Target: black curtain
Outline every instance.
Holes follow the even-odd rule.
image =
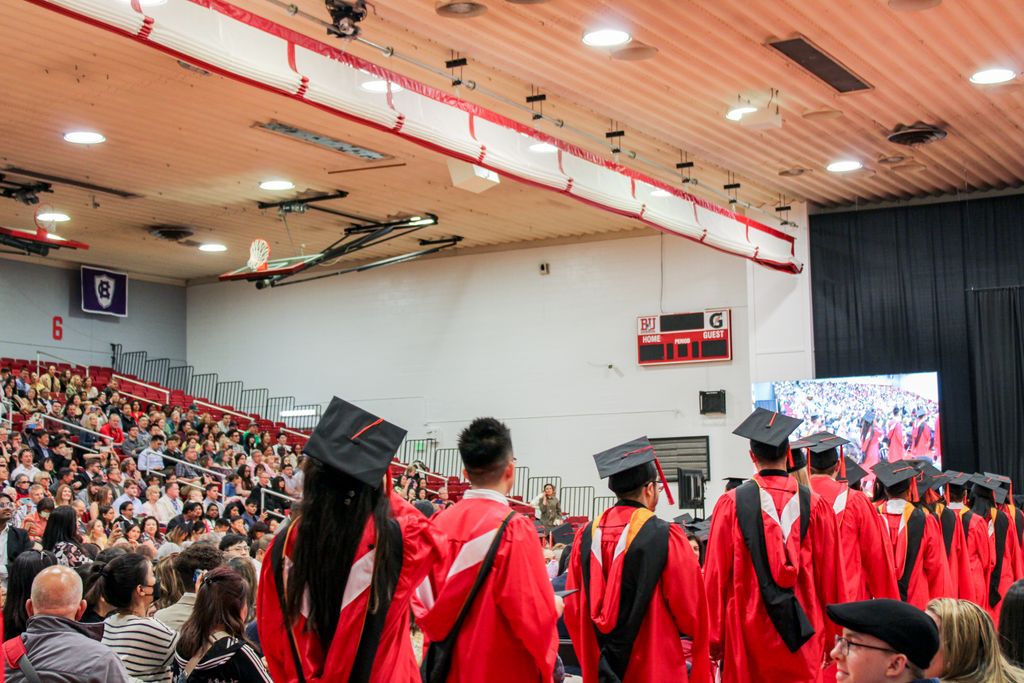
[[[1008,474],[1017,482],[1024,482],[1024,464],[1019,454],[1024,443],[1024,287],[1005,287],[969,291],[967,301],[974,393],[975,423],[978,450],[981,458],[992,463],[989,471]]]
[[[945,467],[968,471],[997,469],[991,448],[1015,454],[1020,444],[1003,442],[980,451],[974,399],[977,376],[972,373],[967,290],[1024,285],[1024,195],[1016,196],[889,209],[812,215],[810,234],[816,373],[821,377],[939,371],[942,452]]]

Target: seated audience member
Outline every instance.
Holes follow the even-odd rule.
[[[102,642],[110,647],[122,660],[130,676],[145,681],[170,681],[174,650],[177,640],[177,634],[159,621],[147,616],[154,601],[160,597],[160,585],[155,576],[152,563],[142,555],[129,552],[114,558],[101,571],[97,582],[103,598],[114,610],[105,618]]]
[[[81,619],[82,623],[101,623],[114,609],[104,600],[98,580],[107,564],[115,558],[127,553],[129,551],[123,546],[102,549],[91,564],[81,566],[76,570],[83,579],[83,598],[87,603],[87,608]]]
[[[0,552],[6,552],[7,564],[0,563],[0,583],[5,588],[7,587],[8,575],[11,566],[19,555],[33,546],[26,530],[14,527],[11,522],[14,512],[14,501],[9,493],[0,491]]]
[[[938,683],[938,679],[925,678],[924,670],[928,668],[939,649],[939,632],[934,622],[926,613],[907,603],[890,599],[875,599],[826,606],[829,619],[842,629],[842,636],[836,636],[835,644],[830,654],[837,667],[837,680],[849,683]]]
[[[44,497],[38,503],[34,512],[25,517],[22,523],[22,528],[26,530],[31,541],[35,542],[39,542],[42,538],[46,528],[48,519],[55,508],[55,504],[53,499],[48,497]]]
[[[169,520],[159,520],[160,513],[159,502],[161,498],[161,488],[157,485],[151,485],[146,488],[146,501],[142,504],[141,509],[144,515],[158,519],[162,524]]]
[[[146,440],[140,438],[139,427],[133,423],[128,429],[121,446],[121,452],[126,457],[135,457],[146,448]]]
[[[125,481],[124,488],[124,492],[113,501],[112,506],[120,512],[122,505],[126,502],[132,503],[134,515],[143,515],[143,502],[139,497],[141,492],[139,486],[135,480],[130,479]]]
[[[162,523],[166,524],[174,517],[181,514],[183,510],[183,503],[180,497],[180,492],[179,485],[176,481],[167,483],[164,494],[159,500],[157,504],[157,517]]]
[[[191,545],[180,553],[174,560],[174,568],[183,589],[182,596],[176,603],[158,611],[155,616],[165,625],[175,630],[180,630],[192,613],[196,598],[196,571],[208,571],[224,564],[224,555],[218,548],[209,543],[199,542]]]
[[[166,526],[167,533],[169,533],[179,526],[183,526],[191,533],[194,525],[201,519],[203,512],[202,505],[197,502],[190,501],[184,504],[181,514],[176,516],[169,520]]]
[[[128,673],[116,654],[108,647],[99,642],[95,632],[77,622],[86,609],[86,603],[82,598],[82,581],[74,571],[67,567],[51,566],[41,571],[33,582],[31,596],[25,609],[30,616],[25,632],[21,636],[25,649],[21,659],[27,659],[38,681],[73,681],[81,683],[129,683]],[[13,665],[5,656],[5,680],[9,683],[19,683],[30,680],[23,672],[24,663],[20,660]]]
[[[73,508],[66,506],[60,506],[53,511],[47,521],[46,529],[42,537],[41,542],[43,549],[52,552],[60,565],[74,568],[91,562],[82,550],[81,544],[82,540],[78,530],[77,516]]]
[[[184,676],[184,681],[236,681],[240,683],[271,683],[271,678],[262,660],[245,637],[245,624],[249,614],[249,596],[252,590],[235,570],[228,567],[217,567],[201,578],[196,596],[195,611],[182,627],[175,658],[175,670]]]
[[[999,634],[1002,651],[1008,661],[1015,666],[1024,668],[1024,580],[1017,580],[1009,589],[1003,597],[999,622]]]
[[[56,564],[56,559],[50,552],[30,550],[20,554],[12,564],[3,607],[3,638],[9,639],[20,635],[24,632],[29,616],[26,610],[26,603],[30,596],[33,581],[42,570]]]
[[[939,678],[945,683],[1024,683],[1024,671],[1010,664],[1000,651],[999,636],[986,611],[970,601],[944,598],[932,600],[928,605],[928,613],[937,624],[940,636],[940,648],[925,674]]]
[[[174,561],[181,551],[180,547],[173,546],[173,544],[165,544],[158,553],[158,558],[156,562],[154,572],[161,585],[161,597],[154,602],[154,608],[159,611],[171,606],[180,600],[184,592],[180,579],[174,567]]]
[[[99,429],[99,434],[110,439],[113,446],[118,447],[124,442],[125,435],[121,427],[121,422],[120,417],[116,414],[110,414],[108,422]]]
[[[144,473],[157,472],[162,472],[165,468],[165,462],[162,455],[162,447],[165,440],[163,435],[157,434],[151,437],[149,445],[138,454],[137,463],[138,469]]]

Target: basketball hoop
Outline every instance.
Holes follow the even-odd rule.
[[[251,243],[250,249],[250,253],[247,265],[252,271],[261,272],[266,271],[270,253],[270,248],[268,242],[262,238],[258,238]]]
[[[39,217],[44,216],[51,216],[55,213],[52,205],[44,204],[37,208],[34,214],[34,221],[37,228],[37,234],[41,237],[45,237],[47,234],[56,232],[57,221],[50,219],[43,220]]]

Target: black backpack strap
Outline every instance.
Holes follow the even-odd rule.
[[[759,486],[755,481],[748,481],[736,489],[736,510],[739,527],[756,575],[765,609],[776,630],[790,651],[795,653],[816,633],[792,589],[780,587],[774,580],[768,560],[762,517]],[[798,492],[801,508],[801,532],[806,533],[805,525],[809,526],[810,492],[804,493],[807,488],[801,486]]]
[[[278,532],[272,545],[271,554],[272,569],[279,600],[280,607],[284,621],[297,678],[300,683],[305,683],[305,679],[302,664],[292,630],[285,617],[287,611],[285,591],[283,581],[284,553],[292,520],[290,517]]]
[[[667,563],[669,531],[669,523],[652,516],[644,524],[631,543],[624,560],[621,583],[619,611],[615,625],[611,632],[605,634],[594,628],[595,635],[600,650],[598,677],[598,683],[619,683],[625,679],[636,636],[648,611],[655,590]],[[584,588],[588,604],[592,604],[590,593],[590,565],[592,542],[592,525],[588,525],[581,538],[580,554]]]
[[[808,487],[798,483],[798,491],[800,506],[800,537],[802,542],[805,539],[809,528],[811,505],[811,493]]]
[[[969,539],[969,531],[972,519],[974,513],[968,508],[961,516],[961,523],[962,523],[965,541]]]
[[[996,559],[989,583],[989,605],[993,608],[1001,602],[1002,597],[998,590],[1005,558],[1005,547],[1006,539],[1009,529],[1009,518],[1005,513],[997,512],[994,523],[995,527],[994,532],[996,555]]]
[[[403,538],[400,523],[396,520],[391,518],[386,532],[389,536],[390,572],[387,578],[387,593],[381,597],[376,610],[367,613],[354,662],[349,678],[349,683],[369,683],[380,640],[392,599],[401,574],[403,555]]]
[[[901,600],[905,602],[907,598],[910,579],[919,554],[923,538],[926,520],[926,514],[919,508],[915,508],[908,521],[906,530],[907,536],[907,545],[904,571],[898,582],[898,586]]]

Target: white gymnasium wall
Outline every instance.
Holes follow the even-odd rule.
[[[111,343],[121,343],[126,351],[148,350],[152,358],[169,358],[178,363],[185,359],[185,287],[128,278],[128,314],[126,318],[88,314],[81,311],[79,269],[42,261],[37,263],[0,259],[0,356],[34,359],[37,351],[53,354],[77,363],[109,366],[111,362]],[[53,316],[62,318],[62,339],[53,339]]]
[[[749,410],[751,365],[747,262],[677,238],[653,236],[432,259],[295,286],[258,291],[252,285],[219,283],[188,288],[188,360],[199,372],[218,371],[222,379],[243,379],[248,386],[267,386],[273,395],[295,394],[300,402],[325,402],[336,393],[406,427],[413,438],[436,432],[443,448],[455,445],[458,432],[475,416],[496,415],[512,427],[518,461],[530,467],[532,475],[561,475],[564,483],[600,485],[589,455],[641,434],[657,437],[710,435],[713,495],[720,493],[717,478],[748,470],[745,444],[729,432]],[[636,366],[635,317],[645,314],[692,311],[732,306],[735,341],[733,362],[647,368]],[[709,419],[698,414],[698,390],[726,389],[729,416]],[[550,263],[550,276],[537,273],[541,262]]]

